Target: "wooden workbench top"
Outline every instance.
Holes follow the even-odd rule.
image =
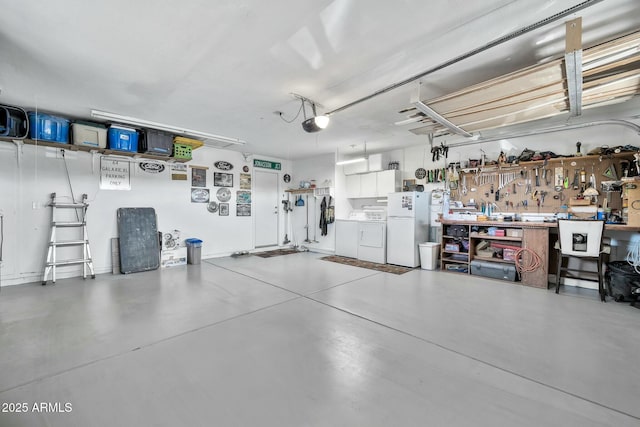
[[[531,228],[557,228],[557,222],[544,222],[522,221],[478,221],[466,220],[444,219],[444,218],[439,221],[444,225],[453,224],[459,224],[483,226],[510,227]],[[605,230],[620,231],[640,231],[640,226],[629,226],[625,224],[605,224]]]

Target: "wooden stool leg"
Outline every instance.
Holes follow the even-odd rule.
[[[560,277],[562,264],[562,255],[559,250],[558,253],[558,261],[556,275],[556,288],[555,293],[558,294],[559,292]]]
[[[606,302],[606,296],[604,288],[602,269],[602,265],[603,259],[602,255],[597,259],[598,265],[598,280],[600,297],[602,302]]]

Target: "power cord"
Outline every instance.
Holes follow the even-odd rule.
[[[634,241],[631,245],[627,253],[626,260],[629,264],[633,266],[635,271],[640,274],[640,241]]]
[[[283,115],[283,112],[279,111],[276,112],[282,120],[286,122],[287,123],[291,123],[295,121],[299,116],[303,109],[304,105],[304,101],[303,99],[302,103],[295,116],[290,120],[285,119]]]
[[[528,272],[532,272],[536,270],[541,266],[542,262],[541,258],[533,251],[528,248],[522,248],[517,250],[514,256],[516,268],[520,276],[524,273]],[[525,264],[523,254],[528,254],[529,259],[527,265]]]

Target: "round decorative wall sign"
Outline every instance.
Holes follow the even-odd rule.
[[[221,202],[227,202],[230,200],[231,196],[231,192],[229,189],[225,188],[221,188],[217,191],[216,195],[217,199]]]

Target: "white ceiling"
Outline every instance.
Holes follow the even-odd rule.
[[[0,20],[0,102],[59,113],[69,116],[89,118],[91,108],[246,140],[247,145],[230,149],[291,159],[348,150],[350,145],[366,143],[371,152],[421,144],[427,139],[393,123],[406,118],[397,112],[406,107],[419,82],[413,82],[333,114],[329,128],[316,134],[305,133],[300,126],[302,116],[287,124],[274,112],[281,111],[286,119],[293,119],[301,103],[290,95],[293,91],[319,103],[318,113],[328,112],[483,46],[496,39],[583,3],[589,7],[422,78],[424,98],[432,98],[564,54],[565,21],[581,16],[583,21],[583,46],[588,47],[640,28],[640,1],[634,0],[573,1],[565,0],[395,0],[245,0],[223,1],[191,0],[116,0],[104,1],[61,0],[48,2],[2,1]]]

